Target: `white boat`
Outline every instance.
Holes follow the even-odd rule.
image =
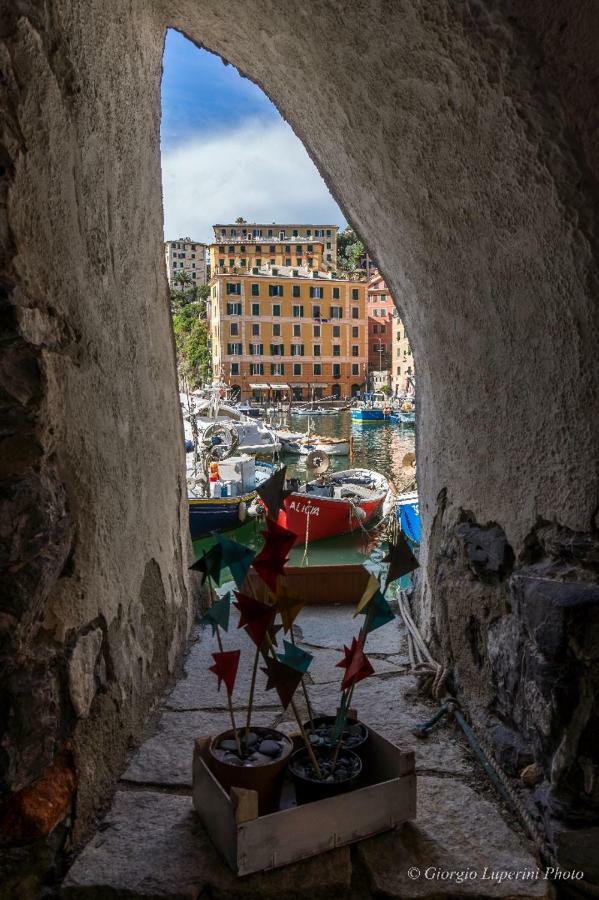
[[[291,414],[297,416],[303,416],[307,417],[312,416],[334,415],[342,411],[337,408],[326,408],[320,407],[312,409],[308,408],[301,408],[297,407],[290,410]]]
[[[241,453],[247,453],[262,456],[270,456],[282,449],[274,431],[259,421],[251,418],[233,406],[223,402],[214,393],[208,396],[181,395],[186,441],[193,441],[191,418],[195,419],[200,442],[207,428],[216,424],[229,426],[236,432],[238,439],[236,450]]]
[[[327,437],[303,432],[293,432],[286,430],[277,430],[276,434],[281,443],[283,452],[298,455],[305,456],[314,451],[324,452],[330,456],[345,456],[349,454],[349,441],[342,438]]]

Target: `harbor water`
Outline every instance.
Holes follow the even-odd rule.
[[[368,468],[381,473],[397,485],[402,480],[402,460],[408,452],[415,450],[415,427],[393,424],[388,421],[365,423],[352,423],[349,410],[310,419],[312,433],[328,437],[347,438],[351,435],[353,442],[353,457],[351,461],[346,456],[330,457],[331,471],[352,468]],[[293,547],[288,564],[329,565],[348,563],[362,563],[375,572],[379,569],[384,551],[379,537],[371,536],[359,529],[355,532],[308,544],[306,559],[304,559],[305,547],[300,545]],[[261,548],[263,523],[253,520],[225,535],[255,549]],[[287,477],[296,477],[303,481],[314,476],[306,472],[305,457],[283,455],[279,459],[287,468]],[[309,425],[308,417],[293,415],[281,418],[276,414],[270,418],[274,427],[286,427],[295,432],[307,432]],[[196,556],[210,546],[213,539],[207,537],[194,542]]]

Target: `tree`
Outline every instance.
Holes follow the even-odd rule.
[[[384,394],[386,396],[390,396],[391,392],[391,387],[387,384],[383,384],[380,388],[380,392]]]
[[[339,270],[346,271],[355,271],[359,266],[360,260],[366,251],[363,243],[352,227],[349,225],[338,235],[337,248],[337,265]]]
[[[175,273],[173,277],[173,283],[182,290],[186,290],[193,286],[194,283],[190,273],[186,270],[183,269]]]
[[[205,318],[200,318],[199,309],[204,303],[190,302],[173,314],[173,326],[177,355],[178,368],[181,374],[186,376],[192,388],[198,387],[212,376],[212,357],[209,331]]]
[[[240,225],[243,224],[247,224],[246,220],[242,217],[240,215],[235,221],[235,223]]]

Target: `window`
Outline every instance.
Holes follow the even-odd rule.
[[[293,229],[292,236],[294,237],[298,237],[298,229]]]
[[[272,325],[272,332],[273,336],[280,336],[281,334],[281,325],[278,323],[276,323]]]
[[[220,245],[219,248],[219,253],[225,254],[225,249],[224,245]]]
[[[331,243],[329,242],[326,243],[326,248],[327,250],[331,250]]]
[[[235,322],[230,324],[230,335],[233,336],[238,336],[239,334],[239,323]]]
[[[263,355],[263,344],[259,343],[249,343],[249,351],[250,355]]]
[[[381,333],[385,333],[386,329],[386,325],[383,323],[381,323],[380,328]]]
[[[270,356],[285,356],[284,349],[284,344],[270,344]]]
[[[354,319],[358,319],[359,317],[359,308],[357,307],[352,307],[352,318]]]
[[[355,288],[353,289],[352,290],[352,300],[358,300],[359,298],[359,289]]]
[[[291,344],[291,356],[304,356],[304,344]]]
[[[340,364],[333,364],[332,367],[332,371],[333,377],[340,377],[341,372],[341,368]]]
[[[256,244],[255,247],[255,252],[257,253],[261,253],[262,249],[261,245],[260,244]],[[261,236],[261,232],[260,230],[260,234]],[[256,234],[255,235],[256,237]]]
[[[318,339],[321,335],[321,327],[320,325],[317,325],[313,326],[313,337],[318,337]]]
[[[301,254],[302,252],[302,246],[301,244],[297,244],[296,247],[296,253]],[[311,250],[311,247],[307,248]]]
[[[298,324],[294,324],[293,327],[293,336],[296,337],[301,337],[301,326]]]
[[[264,363],[250,363],[250,375],[264,375]]]
[[[302,367],[301,363],[294,363],[293,366],[293,374],[296,375],[301,375],[302,373]]]
[[[352,375],[359,375],[359,364],[352,364],[351,371]]]
[[[397,366],[397,374],[398,376],[401,375],[401,366]]]
[[[259,336],[260,334],[260,325],[257,323],[252,323],[252,336]]]
[[[280,317],[281,313],[281,308],[280,304],[273,304],[272,311],[273,318],[274,317]]]
[[[336,325],[334,325],[332,329],[332,336],[335,337],[340,337],[340,326]]]
[[[330,306],[330,318],[335,319],[342,319],[342,307],[338,306]]]
[[[307,249],[309,253],[313,252],[313,246],[312,244],[308,244]]]
[[[359,327],[357,326],[352,326],[352,338],[358,338],[359,336]]]
[[[333,356],[337,357],[340,356],[340,349],[341,349],[339,344],[334,344],[332,348],[333,350]]]
[[[318,287],[310,286],[310,298],[315,299],[323,299],[323,287]]]
[[[232,269],[235,265],[235,260],[234,258],[230,258],[229,261],[229,265]]]
[[[377,334],[378,332],[378,324],[376,323],[374,323],[372,327],[372,332],[373,334]]]
[[[229,254],[235,253],[235,248],[232,244],[230,247],[229,245]]]
[[[283,285],[274,285],[270,284],[269,287],[269,296],[274,296],[283,297]]]
[[[285,251],[286,253],[290,253],[291,251],[291,245],[286,245],[285,247]]]
[[[307,265],[308,267],[312,267],[313,265],[313,257],[308,257],[307,260]]]
[[[333,287],[332,291],[332,295],[333,299],[339,299],[340,297],[340,291],[339,287]]]
[[[301,266],[302,262],[302,257],[296,257],[296,264],[298,267]],[[295,273],[293,274],[298,274],[296,273]]]
[[[285,266],[291,267],[292,263],[292,261],[290,257],[286,257],[285,260]]]
[[[376,309],[372,310],[372,315],[376,317],[378,317],[378,308],[374,308]]]
[[[380,297],[380,301],[382,302],[386,302],[387,300],[387,296],[385,293],[381,293]]]
[[[322,364],[320,363],[317,363],[313,364],[313,374],[316,375],[321,375],[322,373]]]
[[[260,267],[262,264],[262,259],[260,258],[256,258],[256,266]]]
[[[247,260],[246,258],[242,258],[240,261],[240,266],[243,268],[247,267]]]
[[[239,375],[240,373],[240,367],[238,362],[232,362],[230,372],[231,370],[231,375]]]
[[[313,346],[313,355],[316,356],[321,356],[321,346],[320,344],[316,344],[314,345]]]
[[[242,355],[242,343],[227,343],[227,355]]]
[[[276,252],[276,248],[275,245],[269,245],[269,253],[272,254]],[[270,236],[272,236],[272,230],[269,235]]]
[[[259,316],[260,314],[260,304],[258,303],[252,303],[251,306],[251,312],[252,316]]]
[[[329,229],[327,229],[326,234],[327,237],[330,237],[331,235],[331,230]]]
[[[321,315],[321,309],[319,305],[314,305],[312,308],[312,317],[316,319],[319,319]]]
[[[220,258],[218,264],[220,268],[224,268],[225,264],[225,262],[224,258]]]
[[[267,235],[268,237],[272,237],[273,235],[273,231],[272,229],[268,229]]]
[[[300,285],[293,285],[292,288],[292,296],[296,298],[300,297],[301,293],[300,289]]]
[[[304,309],[303,305],[294,305],[292,309],[293,318],[294,317],[303,317],[304,315]]]
[[[271,375],[277,375],[281,376],[285,374],[284,369],[284,363],[271,363],[270,369]]]
[[[251,288],[251,292],[252,296],[259,296],[260,294],[260,285],[256,283],[252,283]]]
[[[359,355],[359,345],[352,345],[352,356],[354,357],[358,357]]]
[[[227,315],[242,315],[242,303],[227,303]]]
[[[241,283],[226,283],[226,295],[241,295]]]

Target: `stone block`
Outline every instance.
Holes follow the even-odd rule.
[[[103,633],[99,627],[79,637],[75,645],[68,664],[69,692],[76,714],[81,717],[88,716],[99,682],[105,680],[105,670],[102,662],[98,661],[103,639]]]

